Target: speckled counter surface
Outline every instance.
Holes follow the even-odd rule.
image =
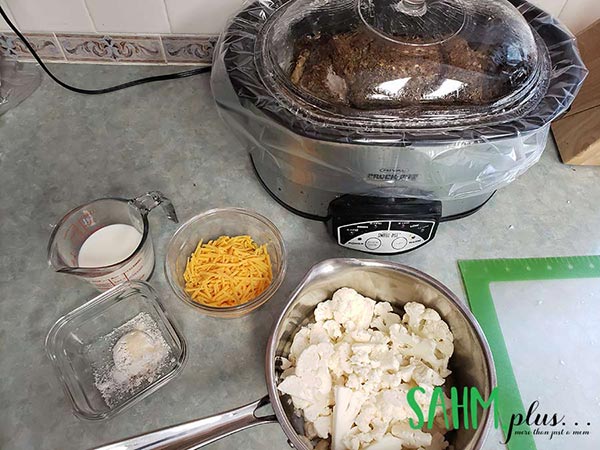
[[[21,105],[0,118],[0,446],[3,450],[28,449],[84,449],[130,435],[223,411],[256,400],[266,393],[263,371],[263,357],[270,328],[293,288],[312,264],[330,257],[368,257],[337,246],[321,224],[292,215],[272,200],[255,179],[247,154],[218,118],[210,92],[207,75],[141,87],[103,96],[82,96],[65,91],[45,77],[42,87]],[[132,197],[150,190],[161,190],[172,199],[182,220],[212,207],[239,206],[253,209],[271,218],[283,233],[289,253],[289,270],[282,288],[268,304],[246,318],[229,321],[206,318],[174,298],[165,281],[162,264],[166,243],[177,227],[157,211],[149,216],[158,264],[151,281],[182,328],[189,345],[190,359],[181,375],[152,396],[112,420],[100,423],[81,422],[74,417],[44,353],[44,336],[57,319],[97,294],[91,286],[73,277],[53,273],[46,264],[46,247],[52,224],[72,207],[101,196]],[[462,220],[441,225],[435,241],[416,252],[390,258],[430,273],[464,298],[457,265],[458,259],[600,254],[600,168],[573,168],[560,164],[554,144],[550,143],[540,163],[510,186],[497,194],[480,212]],[[56,72],[78,86],[97,87],[155,73],[165,68],[53,65]],[[210,450],[242,449],[255,450],[288,448],[284,434],[276,423],[245,431],[209,446]],[[485,449],[496,449],[498,440],[491,437]]]

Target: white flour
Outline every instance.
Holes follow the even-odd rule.
[[[134,330],[120,337],[113,349],[113,359],[116,369],[131,378],[137,376],[142,376],[155,370],[166,355],[168,349],[144,331]]]
[[[173,366],[175,359],[157,324],[148,313],[140,313],[101,339],[106,345],[105,357],[103,362],[93,369],[95,385],[100,392],[107,405],[111,408],[121,403],[159,378]]]

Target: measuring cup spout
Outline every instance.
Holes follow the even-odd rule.
[[[171,201],[159,191],[152,191],[129,201],[129,202],[139,209],[141,213],[145,215],[158,206],[161,205],[166,214],[168,219],[178,224],[178,218]]]
[[[52,265],[53,269],[58,273],[75,274],[79,273],[78,272],[77,269],[66,266],[64,266],[60,267]]]
[[[57,248],[56,241],[56,232],[58,228],[57,226],[53,232],[53,233],[49,242],[48,249],[48,263],[52,268],[55,272],[62,273],[74,274],[77,272],[77,268],[74,268],[67,265],[60,256]]]

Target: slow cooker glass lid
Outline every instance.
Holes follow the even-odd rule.
[[[468,122],[491,121],[494,115],[522,114],[543,96],[550,72],[546,49],[518,10],[505,0],[291,0],[279,8],[267,22],[262,32],[262,46],[256,54],[264,83],[288,108],[339,117],[411,119],[416,123],[421,119],[430,120],[429,125],[442,125],[446,119],[464,119]]]

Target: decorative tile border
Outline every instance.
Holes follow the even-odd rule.
[[[214,36],[184,35],[118,35],[78,34],[69,33],[57,34],[32,33],[25,35],[44,61],[71,62],[88,62],[118,64],[191,64],[206,65],[212,62],[213,51],[218,38]],[[21,40],[12,33],[0,32],[0,54],[6,57],[10,57],[32,62],[33,58]]]
[[[79,34],[60,34],[58,38],[68,61],[85,62],[104,62],[157,63],[162,65],[165,61],[160,38],[148,36],[106,36]]]
[[[42,59],[48,61],[65,61],[65,57],[55,36],[52,34],[31,33],[26,35],[27,39]],[[0,54],[6,57],[14,58],[25,61],[33,61],[33,57],[22,41],[15,34],[6,32],[7,33],[0,32]]]
[[[170,63],[193,63],[208,64],[212,63],[213,52],[217,41],[217,37],[199,36],[193,36],[161,36],[167,62]]]

